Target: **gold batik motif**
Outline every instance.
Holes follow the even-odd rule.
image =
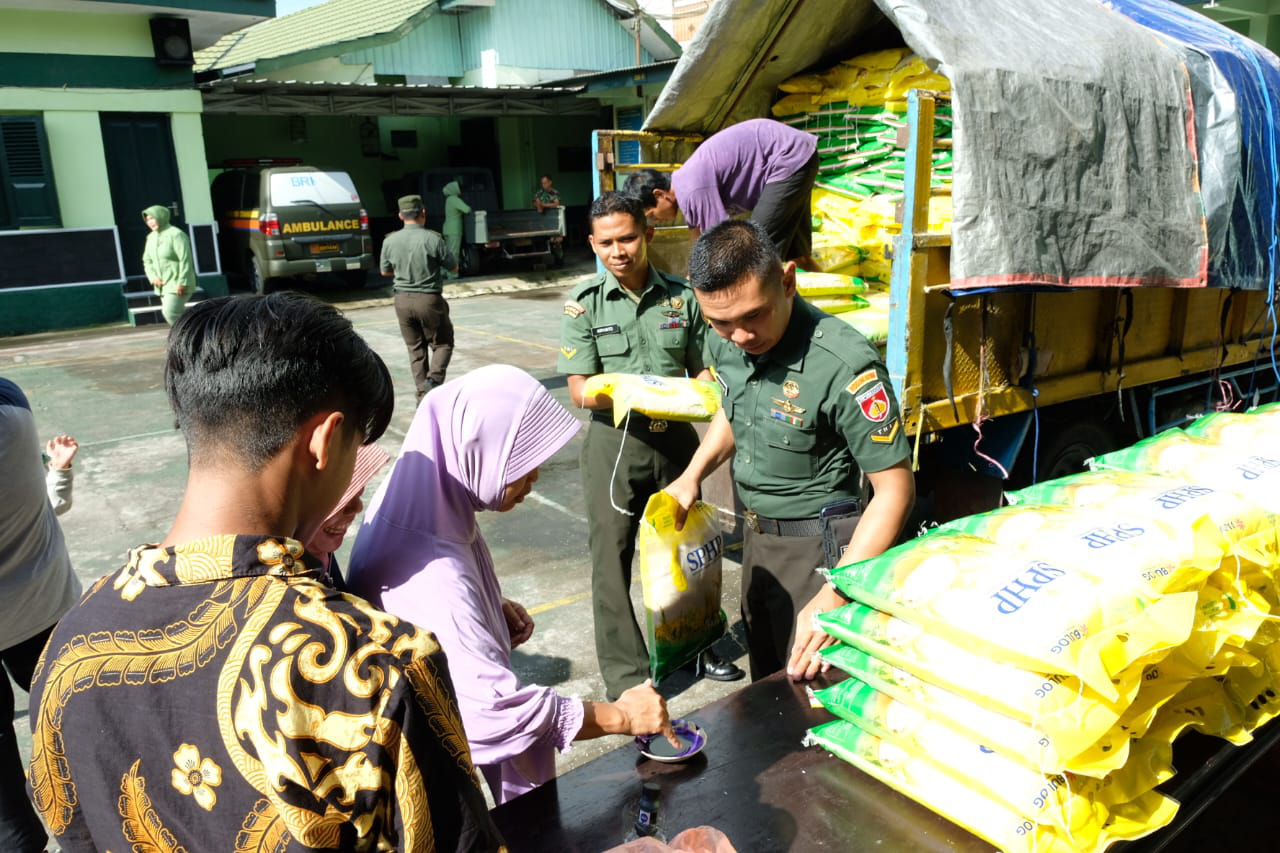
[[[186,853],[186,849],[178,843],[152,806],[150,798],[145,792],[146,780],[139,773],[140,759],[134,761],[128,772],[123,776],[120,785],[121,795],[118,801],[118,810],[123,821],[121,829],[122,835],[132,846],[133,853]]]
[[[253,809],[245,818],[235,840],[234,853],[284,853],[292,838],[273,805],[267,799],[260,799],[255,804]]]
[[[77,635],[59,649],[51,664],[34,725],[30,780],[34,803],[53,833],[59,836],[69,824],[77,798],[64,752],[61,728],[62,712],[72,695],[91,688],[108,688],[161,683],[185,676],[208,664],[218,652],[236,636],[245,613],[260,613],[259,603],[271,588],[284,586],[264,577],[252,580],[216,583],[209,597],[200,603],[185,620],[175,621],[163,627],[133,631],[98,632]],[[269,617],[274,608],[267,607],[265,616]]]
[[[405,667],[405,676],[413,686],[415,699],[427,716],[431,728],[447,751],[453,758],[463,773],[469,776],[475,772],[459,711],[455,706],[452,697],[443,687],[432,660],[421,656]]]

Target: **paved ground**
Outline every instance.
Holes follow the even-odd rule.
[[[0,340],[0,374],[17,382],[30,397],[42,435],[69,433],[79,440],[73,509],[62,520],[73,562],[85,584],[119,567],[126,549],[164,533],[183,490],[186,468],[185,449],[164,397],[161,366],[167,327],[107,328]],[[515,668],[525,680],[554,686],[568,694],[602,700],[603,691],[594,656],[585,515],[578,463],[581,435],[544,466],[535,492],[513,513],[480,518],[506,594],[528,606],[537,624],[533,638],[515,653]],[[489,362],[520,365],[544,382],[558,400],[569,405],[563,378],[555,372],[560,314],[566,292],[592,270],[586,259],[564,270],[471,279],[450,287],[451,311],[456,331],[456,350],[449,374],[453,379]],[[380,444],[394,456],[411,420],[414,400],[411,376],[387,289],[376,291],[319,291],[321,296],[341,304],[359,331],[387,362],[397,387],[396,414]],[[679,674],[666,683],[674,714],[686,714],[725,694],[732,687]],[[581,744],[560,759],[563,770],[627,741],[616,737]],[[738,565],[727,560],[724,607],[737,624]],[[721,641],[724,653],[740,657],[741,646],[729,638]],[[29,740],[24,712],[18,720],[21,740]],[[352,543],[350,537],[339,554],[344,565]]]

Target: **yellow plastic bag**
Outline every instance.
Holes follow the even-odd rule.
[[[660,491],[649,498],[639,528],[638,545],[650,667],[655,683],[676,670],[709,646],[725,632],[727,621],[721,605],[723,538],[714,508],[700,501],[691,509],[681,530],[675,530],[675,513],[679,504],[668,492]]]
[[[613,416],[615,425],[622,423],[629,411],[634,410],[652,418],[681,421],[709,421],[720,408],[720,390],[715,382],[681,377],[665,377],[643,374],[602,373],[592,376],[585,381],[583,391],[584,396],[607,394],[613,399]]]

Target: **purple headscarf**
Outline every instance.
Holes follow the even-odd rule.
[[[499,508],[505,486],[531,472],[564,446],[580,428],[580,422],[527,373],[511,366],[491,364],[433,390],[420,405],[393,468],[366,512],[351,558],[349,587],[389,612],[434,632],[447,657],[474,760],[484,773],[497,801],[502,802],[554,777],[554,749],[566,750],[583,723],[582,701],[561,696],[549,688],[521,685],[510,666],[510,636],[502,610],[502,597],[490,554],[477,526],[475,512]]]

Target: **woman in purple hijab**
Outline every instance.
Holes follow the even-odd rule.
[[[421,403],[393,468],[366,514],[351,557],[349,587],[389,612],[432,631],[446,654],[472,753],[499,804],[553,778],[555,750],[566,751],[573,741],[613,734],[671,733],[665,702],[648,682],[625,692],[616,703],[597,703],[559,695],[550,688],[521,684],[511,667],[511,649],[530,638],[534,624],[523,607],[502,597],[491,556],[475,520],[477,511],[511,511],[532,489],[540,465],[562,448],[581,426],[531,375],[508,365],[491,365],[434,389]]]

